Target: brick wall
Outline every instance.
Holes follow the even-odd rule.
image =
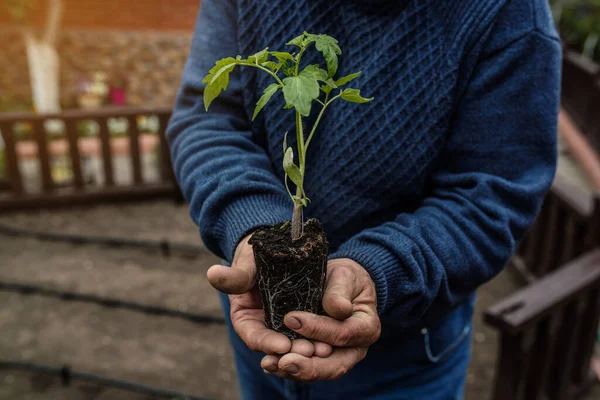
[[[64,0],[64,12],[62,24],[63,29],[88,30],[149,30],[172,31],[192,31],[200,1],[198,0]],[[46,0],[36,0],[36,5],[31,14],[30,20],[34,25],[39,26],[44,22]],[[4,8],[0,6],[0,27],[11,24],[12,20]]]
[[[62,32],[58,40],[57,49],[60,58],[61,102],[64,108],[75,107],[76,93],[79,82],[97,71],[105,72],[110,78],[124,77],[128,78],[128,105],[172,105],[179,85],[181,74],[191,41],[191,33],[163,32],[117,31],[77,31],[71,30]],[[12,105],[25,105],[31,103],[31,90],[29,84],[28,68],[24,42],[18,29],[0,28],[0,43],[4,43],[0,55],[0,108],[8,108]]]
[[[128,79],[128,103],[132,105],[171,105],[179,85],[181,73],[188,50],[200,0],[64,0],[65,8],[57,48],[61,62],[60,70],[61,80],[61,102],[66,108],[74,107],[77,84],[95,71],[102,71],[113,77],[125,75]],[[25,46],[20,30],[11,20],[0,0],[0,80],[0,109],[9,108],[13,105],[22,105],[31,103],[31,95]],[[31,12],[30,23],[35,27],[42,27],[46,10],[41,6]],[[38,5],[45,5],[47,0],[35,0]]]

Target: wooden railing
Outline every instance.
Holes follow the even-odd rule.
[[[585,194],[582,190],[557,179],[544,203],[540,214],[523,241],[514,261],[523,264],[519,271],[529,274],[528,285],[489,309],[485,316],[486,322],[500,331],[500,344],[493,400],[572,400],[588,388],[592,378],[590,374],[590,361],[593,354],[600,314],[600,250],[596,250],[600,242],[600,199]]]
[[[164,134],[171,112],[171,108],[108,108],[91,111],[70,111],[54,114],[10,113],[0,115],[0,129],[4,143],[6,181],[3,185],[9,189],[0,192],[0,211],[34,208],[68,206],[85,203],[109,201],[142,200],[165,196],[180,196],[172,172],[168,146]],[[82,170],[80,143],[83,139],[79,135],[77,124],[82,121],[95,121],[99,129],[97,139],[100,143],[100,157],[102,161],[103,181],[100,186],[86,184]],[[68,153],[72,178],[67,185],[57,185],[52,176],[48,134],[45,128],[46,121],[62,121],[65,128],[64,140],[68,143]],[[40,190],[33,192],[27,190],[21,169],[22,157],[18,150],[18,140],[15,129],[16,123],[30,123],[37,150],[36,158],[38,163],[41,180]],[[159,122],[157,137],[159,179],[148,183],[144,178],[138,121],[138,116],[155,116]],[[125,185],[116,184],[114,163],[108,122],[109,118],[125,118],[128,122],[126,146],[132,174],[131,178]]]
[[[497,373],[493,400],[574,400],[588,388],[593,379],[590,373],[590,362],[594,349],[600,314],[600,250],[595,250],[567,264],[507,298],[487,311],[485,321],[501,331]]]
[[[596,379],[591,375],[590,362],[593,355],[600,318],[600,208],[600,196],[587,193],[561,180],[556,180],[542,207],[540,214],[520,245],[513,263],[530,284],[487,310],[484,320],[500,331],[500,344],[493,400],[575,400]],[[600,66],[565,48],[563,63],[562,106],[573,118],[596,152],[600,152]]]
[[[549,273],[594,247],[592,216],[598,212],[598,199],[595,200],[578,188],[572,186],[568,183],[557,179],[553,185],[543,204],[540,214],[522,241],[517,252],[514,262],[530,282]]]

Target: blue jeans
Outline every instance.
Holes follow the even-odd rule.
[[[347,375],[336,381],[317,382],[309,384],[286,380],[264,373],[259,365],[264,354],[251,351],[234,331],[229,318],[229,303],[227,295],[220,295],[227,322],[235,357],[237,372],[243,400],[332,400],[336,399],[415,400],[463,400],[464,385],[470,354],[470,337],[474,300],[474,296],[449,314],[433,326],[414,333],[399,333],[390,326],[383,323],[381,339],[371,346],[365,359],[355,366]]]

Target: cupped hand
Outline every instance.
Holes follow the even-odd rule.
[[[208,270],[207,275],[209,281],[214,288],[229,295],[230,305],[230,317],[235,331],[250,349],[268,354],[283,354],[291,352],[306,357],[316,356],[325,357],[332,353],[332,349],[330,345],[323,343],[315,343],[303,339],[291,341],[287,336],[269,329],[265,325],[264,313],[257,286],[255,285],[256,277],[256,267],[252,247],[247,243],[251,236],[250,234],[240,241],[236,249],[231,266],[214,265]]]
[[[324,357],[314,354],[310,356],[296,352],[291,352],[282,356],[270,355],[263,358],[261,365],[264,370],[284,378],[309,382],[313,381],[338,379],[345,374],[366,356],[369,346],[378,340],[381,330],[381,326],[377,311],[375,286],[368,272],[355,261],[348,259],[336,259],[328,262],[327,285],[323,300],[323,307],[328,316],[321,316],[304,312],[292,312],[286,315],[284,322],[291,329],[308,338],[331,345],[334,349],[331,355]]]

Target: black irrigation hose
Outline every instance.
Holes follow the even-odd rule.
[[[65,291],[35,285],[16,283],[12,283],[0,281],[0,291],[15,292],[26,295],[39,295],[57,298],[67,301],[75,301],[92,303],[111,308],[121,308],[148,314],[173,317],[188,320],[195,323],[202,324],[225,324],[224,318],[207,315],[195,314],[181,311],[120,300],[111,298]]]
[[[79,380],[97,384],[106,387],[111,387],[153,396],[168,398],[175,400],[209,400],[205,398],[189,395],[174,391],[160,389],[135,383],[97,375],[72,371],[68,366],[60,367],[55,367],[39,364],[17,361],[4,361],[0,360],[0,369],[14,369],[28,371],[38,372],[60,376],[63,386],[69,386],[72,380]]]
[[[83,235],[65,233],[45,232],[31,230],[14,227],[0,222],[0,234],[8,236],[19,237],[28,237],[43,241],[64,242],[68,242],[81,245],[86,244],[95,244],[113,247],[127,247],[147,249],[159,249],[164,257],[169,257],[173,251],[192,256],[197,256],[208,251],[205,247],[181,243],[171,242],[165,239],[160,241],[135,239],[118,237]]]

